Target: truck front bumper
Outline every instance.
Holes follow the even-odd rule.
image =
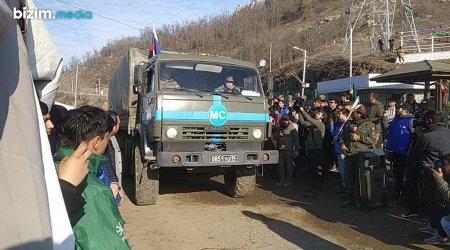
[[[157,163],[159,167],[194,167],[217,166],[251,165],[277,164],[279,159],[279,155],[277,150],[267,150],[263,151],[215,151],[193,152],[158,152],[157,157]]]

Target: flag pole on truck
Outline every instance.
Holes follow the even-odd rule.
[[[152,28],[152,36],[151,43],[149,51],[150,51],[149,55],[154,56],[161,53],[161,48],[159,42],[154,26]]]

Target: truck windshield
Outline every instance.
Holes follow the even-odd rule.
[[[174,61],[172,62],[160,62],[159,67],[159,87],[161,91],[182,90],[214,92],[224,94],[240,95],[247,96],[262,96],[262,87],[257,73],[255,69],[235,66],[224,65],[216,63],[200,62],[180,62]]]

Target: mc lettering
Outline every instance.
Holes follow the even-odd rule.
[[[226,112],[224,111],[219,111],[219,119],[223,120],[226,119]]]
[[[210,111],[210,119],[219,119],[219,112],[217,111]]]

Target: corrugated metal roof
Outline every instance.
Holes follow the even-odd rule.
[[[423,61],[406,65],[403,67],[393,71],[371,78],[371,80],[379,82],[402,82],[407,83],[420,82],[435,81],[441,79],[450,79],[450,64],[443,63],[434,61],[425,60]]]

